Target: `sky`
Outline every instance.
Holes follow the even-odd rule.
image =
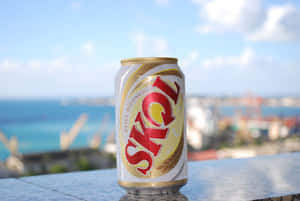
[[[89,97],[112,96],[114,92],[114,78],[120,66],[120,60],[126,58],[156,56],[178,57],[181,68],[186,77],[186,94],[213,95],[242,95],[250,92],[261,96],[286,95],[300,95],[300,2],[295,0],[194,0],[147,0],[143,1],[133,0],[106,1],[96,0],[70,0],[32,1],[2,0],[0,6],[0,98],[46,98],[69,97]]]

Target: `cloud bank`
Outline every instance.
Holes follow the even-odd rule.
[[[279,42],[284,41],[298,41],[300,38],[300,11],[295,5],[286,3],[279,5],[272,5],[266,8],[262,0],[253,0],[249,1],[243,0],[191,0],[197,6],[201,22],[196,27],[196,31],[202,34],[213,33],[218,33],[235,32],[241,34],[246,40],[257,41]]]

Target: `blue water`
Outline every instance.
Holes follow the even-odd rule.
[[[60,132],[69,130],[80,115],[80,114],[84,113],[88,114],[88,120],[72,144],[71,148],[87,147],[89,141],[97,131],[102,130],[102,145],[104,144],[109,133],[113,131],[115,118],[114,107],[110,106],[98,106],[78,105],[62,106],[59,101],[0,101],[0,130],[9,138],[12,136],[17,136],[19,144],[19,151],[22,153],[38,152],[52,150],[58,150],[60,146],[59,143]],[[4,160],[9,155],[8,151],[0,141],[0,160]],[[104,117],[108,119],[107,126],[100,128],[100,125]]]
[[[13,136],[17,136],[19,144],[19,152],[24,153],[39,152],[53,150],[59,150],[59,137],[61,132],[69,130],[77,119],[82,113],[88,113],[88,120],[75,140],[72,144],[71,148],[87,147],[89,141],[93,136],[100,129],[100,125],[104,117],[108,118],[108,122],[106,127],[102,132],[102,146],[103,146],[109,133],[113,131],[114,127],[115,117],[114,106],[100,106],[78,105],[62,106],[59,101],[49,100],[37,101],[2,101],[0,103],[0,129],[9,139]],[[300,108],[290,107],[262,107],[262,114],[265,116],[274,116],[274,115],[283,117],[294,116],[300,116]],[[219,107],[221,116],[231,116],[235,114],[237,107],[233,106]],[[9,156],[9,152],[0,141],[0,160],[3,160]],[[239,110],[246,110],[242,106]]]

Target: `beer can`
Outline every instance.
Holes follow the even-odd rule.
[[[160,194],[178,192],[179,188],[187,182],[187,153],[185,121],[185,83],[184,76],[178,65],[176,58],[158,57],[147,57],[145,58],[136,58],[121,60],[121,67],[116,77],[115,93],[116,109],[116,132],[117,154],[117,161],[118,183],[127,190],[128,193],[137,194]]]

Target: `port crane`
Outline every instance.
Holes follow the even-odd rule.
[[[5,136],[3,132],[0,131],[0,140],[4,145],[10,152],[13,155],[17,155],[19,154],[18,149],[18,141],[16,136],[13,136],[9,139]]]
[[[84,113],[85,114],[81,114],[70,130],[69,132],[61,132],[60,137],[60,146],[61,150],[67,150],[75,139],[79,133],[82,128],[85,124],[88,119],[88,115]]]
[[[98,149],[101,143],[102,134],[106,129],[107,131],[107,127],[109,122],[109,118],[110,118],[109,114],[105,114],[100,124],[100,126],[98,130],[93,136],[91,140],[89,142],[89,147],[93,148],[94,149]]]

